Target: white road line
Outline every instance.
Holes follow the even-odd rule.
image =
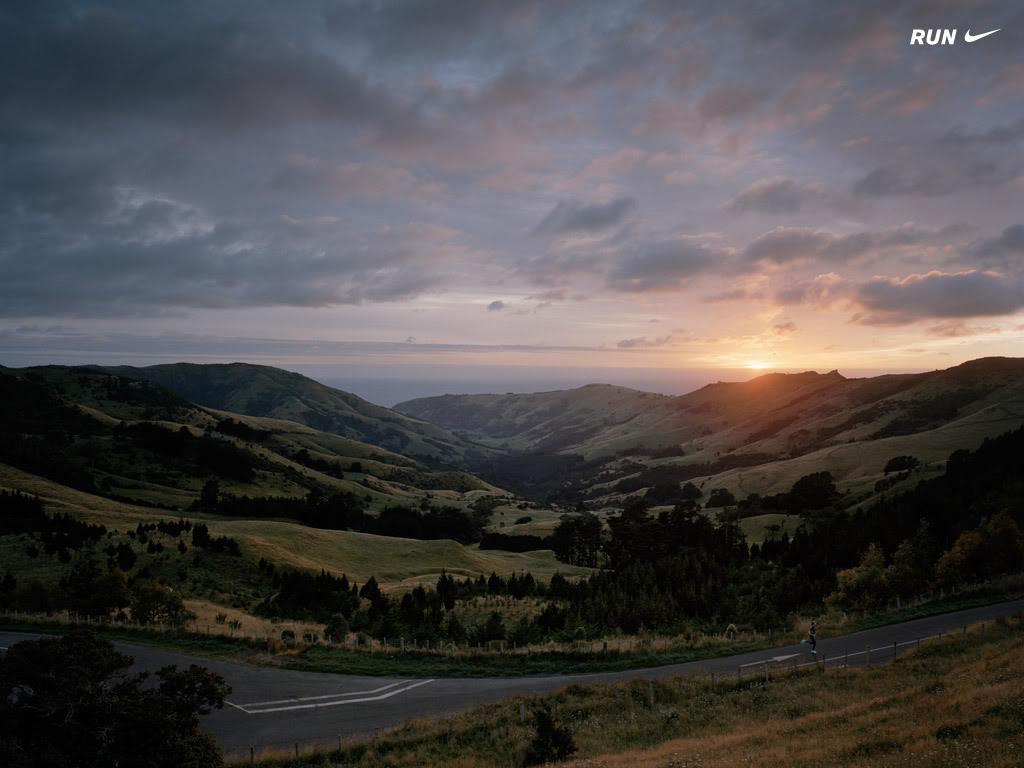
[[[251,714],[244,707],[233,703],[229,701],[225,700],[224,704],[225,703],[232,707],[236,708],[246,713],[247,714]]]
[[[296,697],[280,700],[268,701],[252,703],[246,703],[239,706],[248,707],[257,707],[296,702],[361,695],[375,694],[406,683],[413,682],[410,680],[403,680],[371,690],[342,693],[327,694],[315,696],[301,697]]]
[[[310,709],[383,700],[434,681],[434,679],[427,679],[380,695],[355,699],[345,699],[334,701],[313,703],[254,710],[244,709],[247,714],[261,714],[304,709]]]

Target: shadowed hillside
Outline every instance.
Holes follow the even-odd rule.
[[[469,459],[484,457],[489,452],[453,435],[444,429],[390,409],[372,404],[352,394],[326,386],[299,374],[272,367],[239,363],[206,365],[185,363],[138,367],[123,366],[102,369],[121,376],[154,382],[199,405],[240,414],[288,420],[373,445],[433,464],[464,467]]]

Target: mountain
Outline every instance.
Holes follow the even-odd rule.
[[[226,364],[176,363],[143,367],[120,366],[98,369],[121,376],[156,383],[192,402],[207,407],[250,416],[282,419],[303,424],[318,430],[376,446],[437,466],[464,468],[473,460],[485,458],[494,452],[453,435],[445,429],[391,409],[372,404],[353,394],[329,387],[299,374],[268,366],[238,363]]]
[[[676,467],[674,477],[732,490],[741,498],[750,493],[779,493],[804,474],[828,470],[858,493],[881,477],[888,457],[912,454],[924,463],[944,460],[953,449],[977,447],[985,437],[997,435],[1024,423],[1024,358],[982,358],[946,370],[855,379],[832,373],[767,374],[742,383],[718,382],[677,398],[596,383],[573,390],[514,395],[451,395],[411,400],[397,405],[395,409],[438,424],[470,439],[528,454],[577,454],[587,461],[573,470],[572,488],[585,488],[596,502],[619,503],[615,482],[655,467]]]
[[[436,471],[407,456],[285,419],[251,416],[200,406],[154,382],[117,375],[94,367],[44,367],[0,370],[0,462],[51,480],[68,487],[142,505],[185,509],[198,498],[207,479],[218,479],[221,492],[239,495],[304,497],[314,489],[326,495],[349,492],[368,502],[371,510],[394,504],[418,505],[427,494],[457,503],[466,495],[501,491],[462,471]]]

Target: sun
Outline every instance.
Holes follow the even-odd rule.
[[[767,363],[759,361],[748,361],[746,365],[747,368],[757,370],[764,369],[768,367]]]

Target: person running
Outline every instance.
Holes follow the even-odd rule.
[[[811,653],[815,655],[817,654],[816,647],[816,631],[815,622],[813,619],[810,624],[809,633],[809,642],[811,646]]]

